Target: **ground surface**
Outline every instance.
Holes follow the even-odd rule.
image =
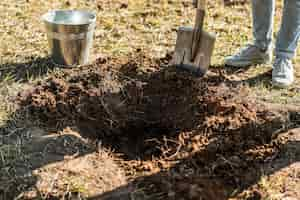
[[[170,56],[167,52],[173,49],[176,35],[175,31],[178,26],[192,24],[193,16],[190,1],[56,1],[37,1],[33,0],[15,1],[6,0],[0,3],[1,60],[0,113],[1,128],[0,143],[0,199],[192,199],[300,199],[300,181],[300,145],[298,84],[284,90],[274,90],[270,84],[270,66],[258,66],[241,70],[225,68],[222,63],[223,58],[251,39],[250,5],[246,3],[231,4],[228,0],[226,6],[220,1],[209,1],[209,9],[206,25],[206,30],[217,33],[218,39],[211,69],[205,78],[196,78],[187,73],[167,66]],[[93,64],[75,69],[60,69],[54,66],[48,57],[46,38],[40,19],[41,14],[52,8],[79,8],[95,9],[99,14],[92,59]],[[281,6],[279,1],[276,18],[280,17]],[[296,57],[294,66],[298,66],[299,57]]]

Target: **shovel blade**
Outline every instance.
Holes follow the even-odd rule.
[[[185,69],[197,74],[199,76],[203,76],[208,69],[210,64],[216,38],[216,36],[205,31],[202,31],[200,41],[199,47],[197,51],[195,59],[192,59],[192,51],[191,53],[193,42],[193,35],[194,29],[187,27],[180,27],[177,34],[177,40],[174,54],[172,60],[170,64],[179,68]]]

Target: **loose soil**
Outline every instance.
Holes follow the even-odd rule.
[[[227,199],[231,197],[245,199],[259,199],[267,196],[263,191],[252,188],[245,195],[243,191],[259,181],[262,174],[261,170],[262,166],[273,161],[281,155],[288,142],[287,137],[278,137],[279,133],[295,126],[296,120],[290,120],[297,118],[296,114],[282,111],[272,111],[249,95],[246,86],[234,84],[226,78],[222,70],[212,69],[207,76],[200,78],[195,77],[187,72],[168,66],[170,56],[160,59],[150,59],[141,52],[137,52],[130,56],[122,58],[99,58],[94,64],[71,69],[66,69],[39,83],[30,90],[22,92],[18,98],[21,107],[29,109],[31,115],[53,131],[63,130],[67,127],[76,127],[81,137],[90,139],[100,142],[104,146],[113,150],[117,158],[117,162],[126,172],[129,187],[124,186],[122,192],[115,191],[98,196],[93,199],[130,199],[130,194],[134,191],[143,191],[143,197],[136,193],[136,199]]]

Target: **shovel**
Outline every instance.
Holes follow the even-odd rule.
[[[206,0],[198,0],[196,4],[196,17],[195,24],[194,28],[188,27],[180,27],[177,33],[177,40],[174,54],[170,64],[177,67],[182,69],[187,70],[198,76],[202,76],[206,74],[207,71],[210,64],[216,38],[216,36],[203,30],[203,26],[205,14]]]

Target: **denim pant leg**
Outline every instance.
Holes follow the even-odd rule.
[[[254,45],[255,45],[264,50],[270,48],[272,44],[273,26],[275,10],[275,0],[252,0],[252,9],[253,25],[253,29]]]
[[[298,42],[300,34],[300,0],[285,0],[284,3],[283,15],[281,27],[276,43],[276,56],[282,58],[287,58],[291,59],[295,56]]]

